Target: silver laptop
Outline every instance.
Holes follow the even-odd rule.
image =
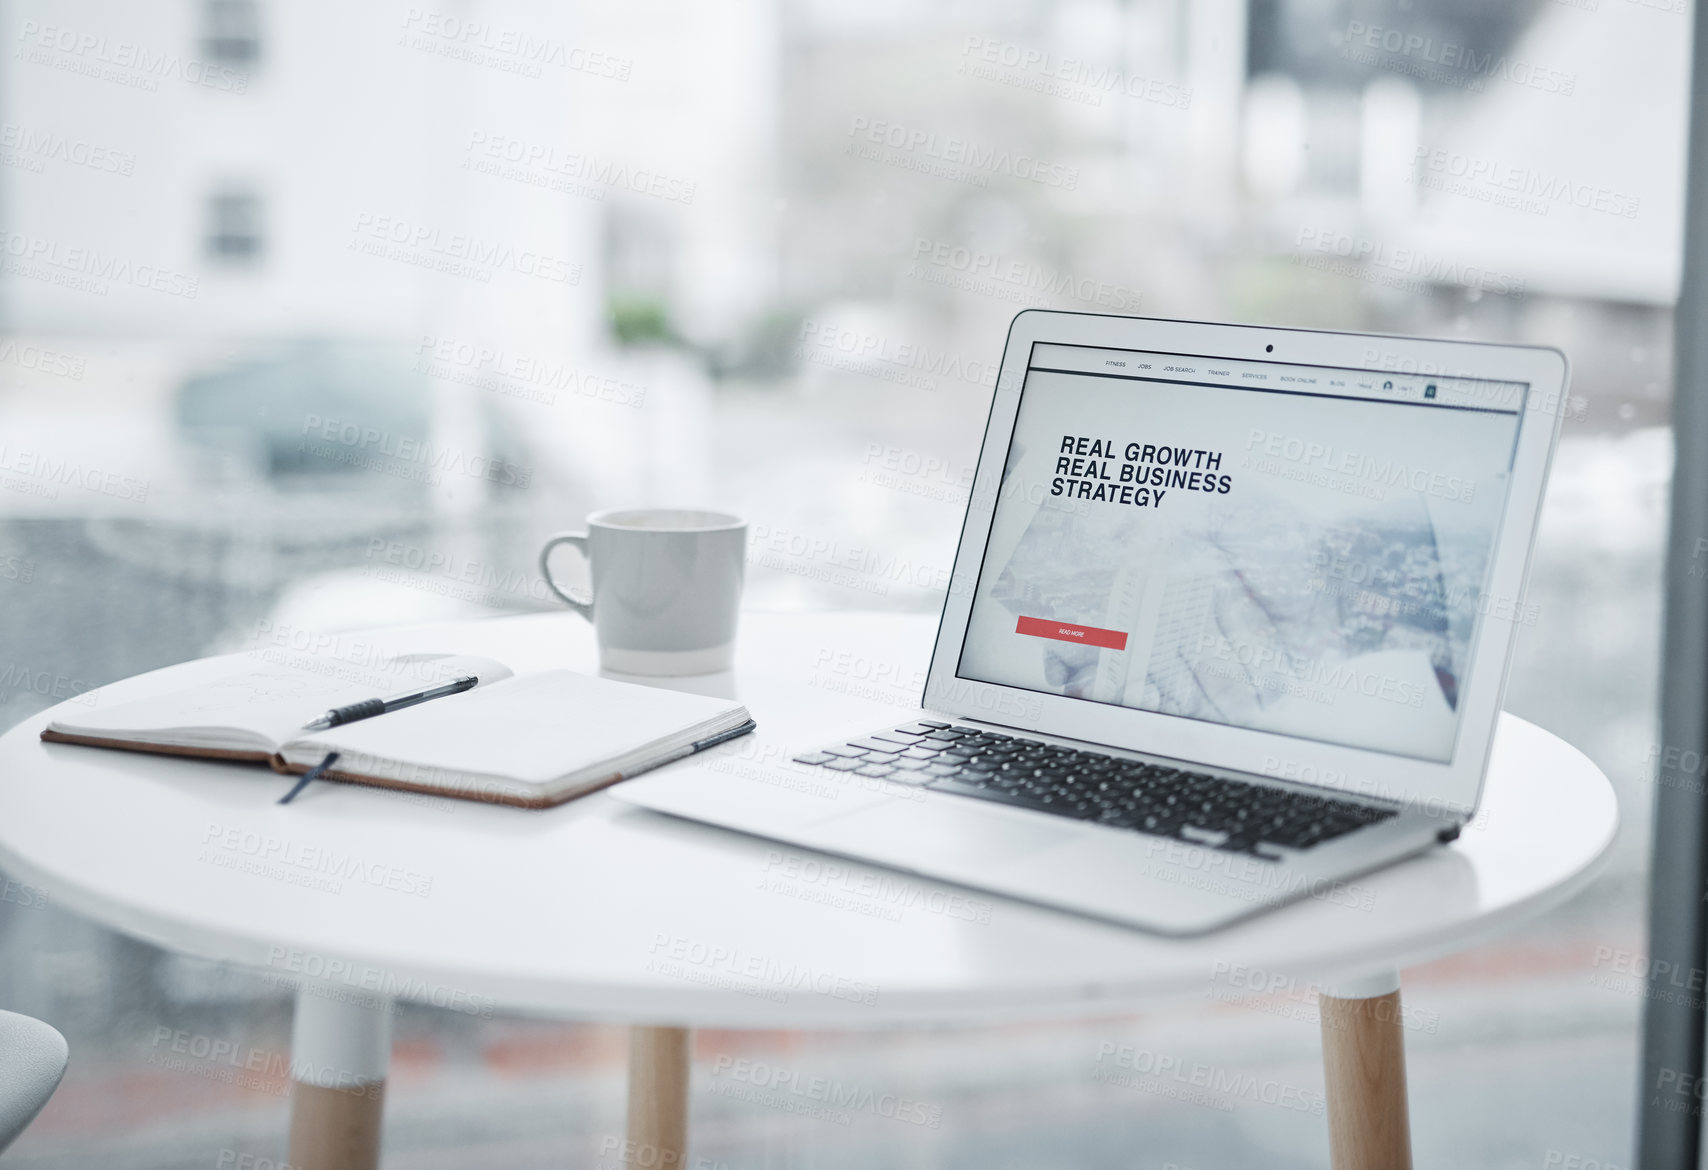
[[[1476,810],[1523,600],[1528,557],[1567,385],[1567,360],[1552,349],[1026,310],[1012,322],[920,710],[908,717],[782,748],[774,777],[686,764],[617,786],[616,798],[642,807],[1167,934],[1196,934],[1303,896],[1334,897],[1347,878],[1452,841]]]

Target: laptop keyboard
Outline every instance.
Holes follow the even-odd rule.
[[[795,757],[796,762],[893,781],[1176,839],[1212,848],[1261,855],[1264,844],[1303,850],[1393,816],[1393,811],[1330,798],[1274,788],[963,726],[922,719]]]

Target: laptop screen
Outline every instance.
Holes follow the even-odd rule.
[[[1507,492],[1527,386],[1513,383],[1038,343],[1033,348],[957,671],[963,678],[1432,761],[1451,761],[1459,696],[1478,619],[1525,620],[1518,600],[1486,597],[1484,587]]]

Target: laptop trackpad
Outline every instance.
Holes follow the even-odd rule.
[[[855,810],[818,821],[808,828],[804,843],[878,859],[892,859],[898,864],[910,867],[938,863],[975,866],[1010,862],[1041,850],[1082,839],[1082,833],[1073,827],[1028,824],[1018,819],[989,814],[975,806],[960,808],[886,802],[880,806]]]

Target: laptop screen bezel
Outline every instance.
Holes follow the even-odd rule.
[[[1450,818],[1467,818],[1476,807],[1504,691],[1517,627],[1529,611],[1521,602],[1546,475],[1562,420],[1569,366],[1562,352],[1550,348],[1034,310],[1024,310],[1010,326],[927,679],[923,705],[936,712],[1177,759],[1225,771],[1267,776],[1428,808]],[[1451,759],[1437,762],[1046,693],[958,676],[957,670],[1033,348],[1038,342],[1140,351],[1526,383],[1527,387],[1504,509],[1492,550],[1484,597],[1503,603],[1483,606],[1470,642],[1469,665],[1459,693],[1457,729]]]

